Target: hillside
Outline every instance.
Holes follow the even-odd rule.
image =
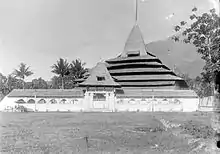
[[[174,65],[182,72],[187,73],[191,76],[189,77],[195,77],[199,75],[204,65],[204,61],[200,58],[200,55],[196,52],[196,48],[191,45],[187,44],[179,43],[175,43],[171,40],[160,40],[162,41],[152,42],[146,45],[149,52],[150,52],[154,54],[166,65],[171,69],[175,68],[174,67]]]

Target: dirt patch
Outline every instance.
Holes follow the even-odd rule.
[[[199,123],[193,122],[192,120],[190,121],[189,121],[181,125],[180,127],[183,131],[183,133],[191,135],[195,138],[204,138],[202,139],[213,138],[214,136],[214,131],[212,127],[210,126]]]
[[[159,127],[159,126],[154,128],[148,127],[138,127],[134,129],[134,131],[141,132],[146,132],[144,133],[151,132],[161,132],[165,131],[165,128]]]

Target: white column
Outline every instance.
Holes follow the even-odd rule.
[[[109,98],[111,99],[109,99],[111,106],[110,110],[113,111],[115,111],[115,99],[114,92],[110,92],[110,97]]]
[[[83,104],[85,105],[83,105],[86,111],[90,110],[92,103],[93,93],[91,92],[86,91],[85,93],[84,102]]]

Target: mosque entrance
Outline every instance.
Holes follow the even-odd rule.
[[[115,95],[113,90],[108,90],[92,89],[94,90],[89,89],[89,90],[85,92],[85,110],[90,111],[108,112],[113,112],[115,109]]]
[[[99,93],[101,92],[97,93],[93,93],[93,108],[98,109],[108,109],[108,104],[106,96],[108,94],[104,93]]]

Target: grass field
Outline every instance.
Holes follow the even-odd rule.
[[[210,122],[211,115],[203,113],[165,113],[161,112],[153,113],[144,113],[138,112],[140,113],[0,113],[1,149],[1,153],[42,153],[46,154],[49,153],[53,154],[60,153],[128,153],[170,154],[171,153],[176,154],[197,153],[212,153],[216,152],[213,137],[214,137]]]

